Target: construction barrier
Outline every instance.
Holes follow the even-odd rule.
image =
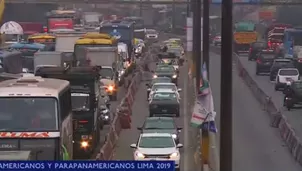
[[[112,160],[115,147],[122,129],[130,129],[131,127],[131,122],[132,106],[134,102],[136,92],[141,82],[141,78],[142,76],[141,71],[141,67],[137,67],[139,68],[133,75],[130,82],[127,90],[126,95],[121,101],[116,110],[115,115],[111,124],[109,132],[106,136],[106,140],[99,153],[96,157],[96,160]]]
[[[256,82],[244,67],[240,61],[239,56],[235,54],[234,57],[235,57],[235,61],[237,66],[238,74],[244,81],[246,85],[250,88],[256,99],[262,104],[263,104],[263,110],[267,112],[269,114],[271,121],[270,125],[273,127],[278,128],[280,133],[281,138],[283,139],[292,155],[298,163],[299,162],[302,166],[302,144],[299,138],[299,137],[296,136],[295,132],[287,121],[286,117],[282,112],[282,110],[279,110],[272,100],[271,97],[266,94]]]

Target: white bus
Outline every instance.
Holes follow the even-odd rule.
[[[16,151],[21,150],[30,150],[36,159],[37,160],[67,160],[72,159],[73,153],[73,132],[72,121],[70,85],[68,81],[55,79],[51,79],[32,76],[17,78],[0,82],[0,151],[5,151],[12,150]]]

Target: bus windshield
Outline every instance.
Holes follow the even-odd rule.
[[[56,98],[42,97],[5,97],[0,99],[0,131],[37,131],[58,130],[58,104]]]

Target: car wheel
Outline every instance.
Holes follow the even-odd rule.
[[[256,75],[258,76],[259,75],[259,71],[257,69],[256,71]]]
[[[271,75],[270,77],[270,81],[274,81],[274,79]]]
[[[280,90],[279,89],[277,85],[275,85],[275,89],[274,87],[275,91],[276,91]]]
[[[289,107],[287,107],[287,110],[290,111],[292,109]]]

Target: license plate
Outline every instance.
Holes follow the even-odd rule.
[[[264,63],[267,65],[268,65],[271,63],[269,62]]]
[[[163,109],[162,112],[167,112],[167,110],[165,109]]]
[[[293,80],[290,78],[286,78],[287,81]]]

